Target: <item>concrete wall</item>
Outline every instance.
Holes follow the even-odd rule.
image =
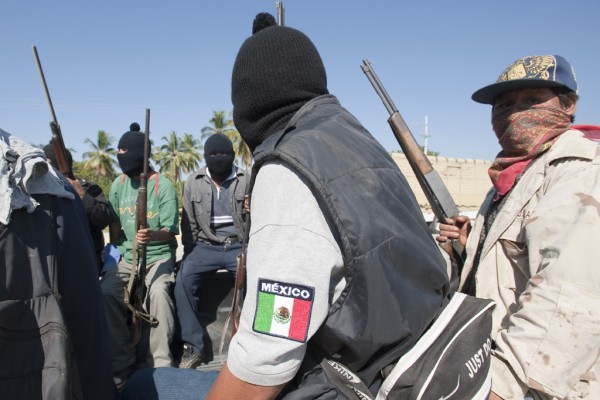
[[[491,186],[491,182],[488,173],[488,169],[491,165],[491,161],[472,159],[465,159],[429,156],[429,159],[433,167],[437,172],[449,191],[461,212],[466,211],[477,211]],[[391,153],[392,157],[399,167],[407,179],[412,189],[423,212],[427,213],[432,211],[427,200],[417,181],[414,173],[403,153]]]

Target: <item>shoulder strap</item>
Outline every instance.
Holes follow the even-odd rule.
[[[151,172],[149,179],[155,178],[154,181],[154,192],[156,197],[158,198],[159,196],[159,174],[155,171],[154,170],[152,174]]]

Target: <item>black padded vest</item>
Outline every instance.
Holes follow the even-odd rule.
[[[283,161],[308,182],[342,251],[346,268],[346,286],[338,300],[330,306],[328,318],[309,342],[307,354],[298,375],[285,389],[283,395],[287,399],[303,399],[325,394],[324,399],[342,398],[321,371],[319,363],[324,354],[338,358],[373,388],[377,386],[380,369],[395,361],[412,346],[436,316],[448,290],[446,264],[425,223],[415,198],[405,178],[388,153],[352,115],[342,107],[334,96],[324,95],[309,102],[292,118],[285,129],[271,136],[256,149],[253,177],[260,173],[260,167],[267,161]]]

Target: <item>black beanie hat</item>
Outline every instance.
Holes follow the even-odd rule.
[[[145,135],[141,133],[139,124],[134,122],[130,126],[130,130],[123,134],[118,143],[118,149],[127,149],[127,153],[119,153],[117,156],[122,172],[131,177],[137,176],[143,171],[144,153],[144,143]]]
[[[239,51],[233,67],[232,84],[233,119],[237,129],[252,151],[269,136],[282,128],[301,107],[312,99],[328,93],[325,68],[317,49],[307,36],[295,29],[276,25],[273,16],[267,13],[259,13],[253,23],[253,35],[244,42]]]

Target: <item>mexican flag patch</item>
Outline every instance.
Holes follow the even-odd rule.
[[[253,327],[253,331],[273,336],[286,338],[301,342],[306,342],[308,330],[314,297],[314,288],[263,279],[259,279],[258,288],[257,307]]]

